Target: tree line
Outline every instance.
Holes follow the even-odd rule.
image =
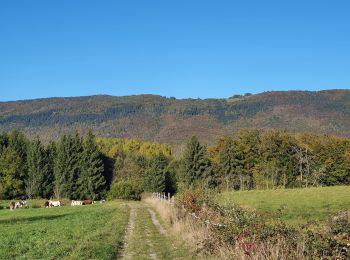
[[[102,197],[139,199],[142,192],[175,192],[198,186],[220,190],[239,190],[284,188],[337,185],[350,185],[350,139],[313,133],[294,134],[280,130],[243,129],[238,134],[220,138],[214,146],[206,146],[195,137],[190,138],[179,156],[173,156],[169,145],[130,139],[104,138],[95,138],[91,131],[85,136],[81,136],[77,133],[64,135],[58,140],[43,144],[38,137],[30,141],[19,131],[0,135],[0,198],[46,198],[97,199]]]
[[[192,138],[187,145],[183,158],[180,160],[184,166],[182,171],[188,184],[192,184],[201,179],[209,186],[215,187],[221,190],[237,190],[287,188],[318,186],[345,185],[350,184],[350,139],[314,133],[293,134],[283,130],[242,129],[236,136],[226,137],[219,139],[216,145],[207,148],[199,143],[198,139]],[[202,176],[196,178],[192,176]]]
[[[97,199],[103,196],[107,189],[103,162],[94,135],[90,131],[83,139],[77,132],[74,134],[65,134],[59,141],[52,141],[45,146],[38,137],[33,140],[27,139],[24,134],[18,131],[14,131],[0,135],[0,199],[25,198],[56,198],[87,199],[85,198]]]
[[[282,130],[242,129],[237,135],[221,137],[214,146],[206,146],[195,137],[189,139],[182,153],[177,158],[171,155],[170,148],[155,144],[151,151],[139,148],[143,146],[129,139],[129,148],[118,145],[110,145],[108,155],[112,162],[110,167],[113,171],[112,191],[116,197],[130,197],[134,198],[143,191],[168,192],[172,193],[198,186],[219,190],[239,190],[262,189],[289,188],[319,186],[350,185],[350,139],[314,133],[295,134]],[[164,151],[169,151],[165,156]]]

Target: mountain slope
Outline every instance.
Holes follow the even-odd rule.
[[[90,127],[98,136],[115,137],[126,137],[153,140],[163,142],[176,143],[181,142],[192,135],[198,135],[203,141],[211,142],[221,135],[234,133],[240,128],[283,128],[293,131],[312,131],[335,134],[342,136],[350,136],[350,90],[329,90],[316,92],[304,91],[269,92],[248,96],[238,96],[228,99],[182,99],[168,98],[152,95],[144,95],[117,97],[111,96],[96,96],[65,98],[53,98],[6,102],[0,102],[0,131],[8,131],[16,128],[24,131],[31,136],[38,135],[45,140],[59,137],[62,133],[76,129],[81,132],[86,132]]]

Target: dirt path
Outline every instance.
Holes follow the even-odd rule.
[[[152,209],[148,208],[148,210],[151,216],[152,222],[157,228],[160,234],[164,235],[165,236],[169,235],[168,234],[167,232],[160,223],[157,217],[155,212]]]
[[[135,225],[136,214],[136,210],[134,206],[132,205],[128,206],[130,207],[129,219],[125,237],[124,240],[124,248],[122,256],[121,255],[122,259],[132,259],[132,252],[126,252],[126,250],[125,250],[128,246],[131,240],[133,233]]]
[[[132,202],[129,204],[130,210],[130,214],[129,221],[124,241],[124,247],[121,257],[123,259],[150,259],[154,260],[167,259],[190,259],[187,255],[187,250],[174,246],[172,239],[167,230],[158,217],[156,212],[143,202]]]

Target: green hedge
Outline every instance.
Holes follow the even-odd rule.
[[[116,183],[112,184],[110,190],[107,195],[107,199],[118,199],[135,200],[139,200],[141,199],[141,195],[143,191],[140,184],[137,183],[129,180],[123,180]]]

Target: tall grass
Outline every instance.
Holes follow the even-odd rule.
[[[178,196],[175,206],[149,197],[146,201],[156,209],[164,220],[170,225],[172,234],[182,241],[186,241],[201,258],[230,259],[316,259],[333,257],[337,259],[347,259],[350,255],[350,213],[339,203],[332,210],[339,209],[344,210],[333,217],[327,215],[333,211],[321,214],[324,204],[320,202],[309,208],[309,220],[314,216],[317,221],[320,216],[324,218],[324,222],[314,221],[313,223],[292,225],[281,218],[281,212],[277,212],[279,207],[275,205],[276,212],[267,215],[250,208],[243,208],[230,201],[225,201],[226,205],[217,204],[215,200],[211,200],[212,194],[203,194],[206,192],[193,190]],[[321,191],[313,189],[309,189],[302,194],[313,193],[303,201],[296,201],[293,205],[311,205],[307,199],[314,201],[323,201],[317,194]],[[341,198],[348,195],[345,191],[348,187],[335,187],[326,190],[332,194],[328,203],[333,203],[333,196]],[[269,202],[288,196],[281,195],[279,189]],[[300,190],[288,190],[283,192],[292,192],[294,198],[300,197]],[[222,226],[208,224],[208,222],[220,221]],[[255,200],[261,200],[262,196],[254,195],[259,197]],[[273,208],[273,202],[268,208]],[[250,194],[263,192],[255,191]],[[301,216],[299,211],[296,216]],[[194,213],[197,218],[192,218]],[[269,195],[274,191],[268,191]]]
[[[286,253],[289,246],[282,237],[273,242],[257,244],[253,254],[246,253],[250,250],[246,248],[251,244],[247,241],[242,241],[233,246],[224,242],[219,240],[211,228],[206,224],[192,217],[180,209],[166,202],[162,202],[154,198],[148,198],[144,200],[155,208],[163,220],[167,222],[170,227],[170,233],[181,242],[185,241],[188,246],[192,249],[192,253],[196,254],[199,259],[281,259],[286,259],[291,258]],[[304,241],[300,241],[293,256],[300,259],[303,258],[303,251]]]
[[[210,236],[209,230],[202,226],[198,223],[194,221],[189,217],[180,212],[177,208],[166,202],[162,202],[157,199],[149,197],[143,200],[153,207],[158,213],[162,219],[162,220],[166,222],[169,228],[171,235],[181,244],[184,240],[188,244],[190,249],[192,249],[192,253],[201,254],[201,248],[200,241],[209,236]]]

